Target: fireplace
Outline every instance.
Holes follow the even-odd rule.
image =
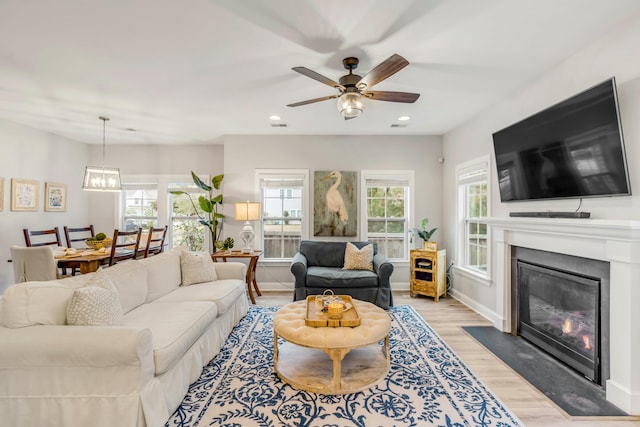
[[[607,262],[513,246],[513,278],[514,294],[513,332],[532,343],[597,384],[604,386],[608,373],[608,327],[608,297],[609,267]]]
[[[491,298],[480,303],[460,292],[453,291],[455,296],[465,301],[492,320],[496,328],[504,332],[513,333],[517,326],[514,320],[516,300],[515,275],[517,268],[514,250],[525,248],[552,254],[540,260],[522,259],[537,264],[601,279],[600,312],[600,325],[601,381],[606,391],[606,399],[631,415],[640,415],[640,317],[638,306],[640,299],[640,221],[636,220],[536,218],[491,217],[485,221],[490,227],[492,238],[491,252],[493,259],[491,267],[492,281],[486,284],[490,290],[495,284],[495,294],[490,294]],[[569,255],[568,266],[556,265],[558,254]],[[609,209],[600,216],[606,216],[618,206],[611,200]],[[603,271],[585,271],[586,266]],[[477,287],[468,287],[477,293]]]

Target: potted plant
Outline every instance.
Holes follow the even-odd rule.
[[[420,224],[420,228],[414,227],[410,228],[409,231],[411,235],[410,241],[412,244],[414,235],[416,235],[423,240],[423,250],[437,250],[437,242],[430,242],[430,239],[437,229],[438,228],[427,229],[428,222],[429,222],[428,218],[423,218]]]
[[[234,247],[234,239],[230,237],[227,237],[224,241],[220,240],[216,241],[215,245],[217,249],[227,251],[225,252],[230,253],[232,248]]]
[[[216,243],[221,237],[224,215],[218,211],[222,207],[223,201],[223,194],[214,195],[214,190],[219,190],[225,174],[215,175],[211,180],[211,186],[202,180],[191,170],[191,175],[194,183],[197,187],[207,192],[207,196],[202,195],[198,197],[198,203],[200,210],[206,213],[206,217],[200,214],[190,194],[184,191],[180,190],[171,191],[171,194],[178,195],[183,194],[187,195],[193,206],[195,212],[199,219],[199,223],[203,225],[209,229],[211,236],[211,243],[213,248],[217,247]]]

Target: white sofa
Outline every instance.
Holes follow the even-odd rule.
[[[103,270],[116,288],[122,311],[122,326],[71,326],[66,324],[66,309],[75,290],[84,286],[93,274],[89,274],[45,282],[25,282],[8,287],[0,301],[0,375],[0,424],[14,426],[117,427],[132,426],[163,426],[182,401],[190,384],[198,378],[204,366],[218,353],[232,329],[249,310],[245,290],[245,263],[215,263],[217,281],[181,286],[181,250],[175,249],[150,258],[122,263]]]

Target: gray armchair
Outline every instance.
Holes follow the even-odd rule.
[[[302,241],[298,252],[292,260],[291,271],[294,276],[294,301],[303,300],[308,296],[321,294],[327,289],[332,289],[335,294],[342,294],[373,303],[382,308],[386,309],[393,305],[390,278],[394,268],[386,257],[377,253],[377,244],[374,243],[373,271],[363,270],[343,270],[346,242]],[[352,242],[359,249],[371,242]]]

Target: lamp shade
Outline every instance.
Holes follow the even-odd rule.
[[[112,168],[93,166],[86,166],[82,189],[89,191],[122,191],[121,183],[119,168]]]
[[[261,203],[257,202],[248,202],[239,202],[235,203],[235,220],[240,221],[252,221],[259,220],[260,218]]]

